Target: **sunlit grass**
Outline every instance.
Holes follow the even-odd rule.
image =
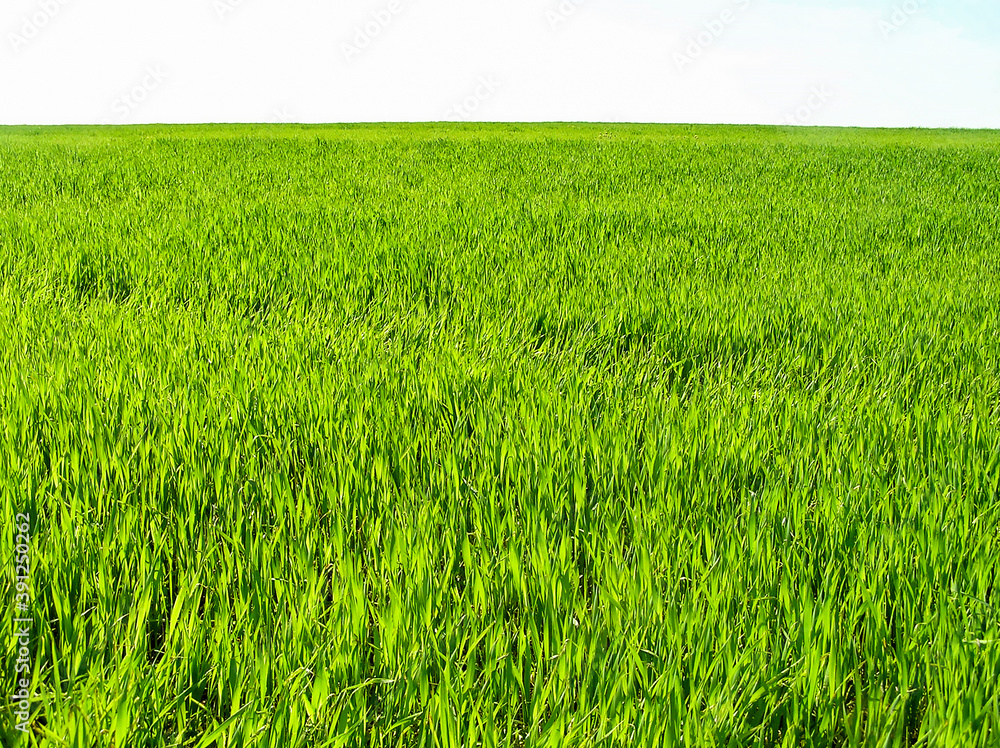
[[[1000,139],[992,134],[601,126],[425,126],[0,130],[0,497],[5,515],[33,514],[37,744],[88,746],[993,746],[1000,740],[1000,624],[995,590],[1000,559]],[[0,689],[13,693],[13,642],[5,642]],[[13,532],[3,532],[0,551],[12,558]]]

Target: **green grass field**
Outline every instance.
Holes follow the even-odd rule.
[[[1000,133],[601,125],[242,126],[0,129],[0,492],[3,558],[14,558],[15,515],[31,515],[34,710],[30,740],[13,728],[16,641],[3,638],[3,746],[552,746],[998,746],[1000,729]],[[8,622],[14,619],[14,563],[7,560],[2,580]]]

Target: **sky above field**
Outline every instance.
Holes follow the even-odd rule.
[[[144,0],[4,0],[0,15],[0,124],[197,122],[500,121],[603,121],[950,127],[1000,127],[1000,2],[996,0],[718,0]]]

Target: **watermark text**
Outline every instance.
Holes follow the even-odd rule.
[[[14,534],[15,558],[15,597],[14,638],[16,642],[16,656],[14,666],[14,680],[15,690],[11,697],[17,730],[26,734],[29,730],[31,707],[32,660],[31,653],[31,635],[33,620],[31,616],[31,583],[30,514],[17,514],[15,518]]]
[[[39,36],[42,30],[48,26],[61,11],[63,6],[67,4],[70,0],[42,0],[38,4],[35,11],[23,18],[20,26],[17,30],[9,33],[8,38],[14,51],[18,52]]]

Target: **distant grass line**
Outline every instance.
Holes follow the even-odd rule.
[[[901,131],[705,126],[391,125],[0,128],[0,497],[5,517],[32,513],[37,705],[33,742],[20,743],[5,699],[3,744],[153,746],[992,746],[1000,742],[1000,336],[1000,134],[988,131]],[[14,641],[4,642],[0,689],[13,694]],[[0,554],[13,558],[13,532],[3,531]],[[3,575],[4,599],[14,600],[13,570]]]

